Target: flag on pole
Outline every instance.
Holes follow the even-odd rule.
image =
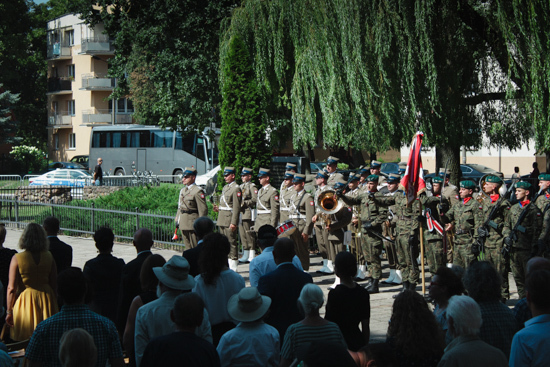
[[[421,155],[421,149],[423,136],[423,132],[417,132],[411,143],[409,157],[407,167],[404,175],[401,180],[400,185],[406,193],[408,204],[409,205],[413,202],[418,194],[426,190],[426,186],[424,178]]]

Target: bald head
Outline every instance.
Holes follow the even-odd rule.
[[[142,228],[135,232],[134,237],[133,243],[138,253],[143,251],[150,250],[153,244],[153,237],[152,233],[149,229],[143,228]]]
[[[542,257],[533,257],[527,262],[526,271],[526,275],[528,275],[533,272],[537,270],[550,270],[550,260],[547,259]]]

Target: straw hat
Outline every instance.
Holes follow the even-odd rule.
[[[271,301],[270,297],[261,295],[255,286],[241,289],[241,291],[230,298],[228,302],[228,314],[235,320],[243,322],[250,322],[258,320],[265,315],[271,305]]]
[[[193,277],[189,275],[190,266],[187,260],[183,256],[175,255],[161,267],[154,267],[153,271],[160,282],[170,288],[178,290],[190,290],[195,286],[195,281]]]

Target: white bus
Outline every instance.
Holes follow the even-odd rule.
[[[151,171],[156,175],[179,175],[183,173],[184,168],[194,166],[199,174],[204,174],[218,165],[218,151],[215,143],[211,137],[219,138],[220,130],[207,129],[201,134],[192,133],[184,134],[179,131],[164,130],[157,126],[153,126],[132,124],[133,125],[119,125],[95,126],[92,130],[90,145],[90,169],[92,173],[99,157],[103,159],[102,169],[110,175],[130,175],[136,171],[146,172]]]

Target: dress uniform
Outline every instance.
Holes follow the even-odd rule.
[[[197,239],[193,229],[193,223],[198,217],[207,216],[208,214],[208,208],[205,199],[205,194],[204,190],[195,184],[195,180],[197,172],[196,169],[192,168],[186,167],[184,172],[182,181],[186,186],[180,190],[178,205],[178,210],[175,219],[179,229],[183,235],[185,245],[187,249],[193,248],[197,246]]]
[[[315,205],[313,197],[308,193],[304,189],[306,175],[300,174],[295,174],[293,179],[294,191],[293,195],[289,200],[290,209],[289,213],[289,217],[297,228],[291,237],[295,243],[295,250],[304,270],[307,271],[310,265],[308,242],[313,229],[313,225],[312,218],[315,213]]]
[[[326,190],[331,188],[326,183],[329,175],[323,170],[316,173],[315,179],[317,186],[314,197],[315,213],[313,220],[316,239],[317,244],[320,256],[322,257],[323,265],[321,269],[317,271],[318,273],[333,274],[333,264],[331,259],[329,262],[328,255],[328,234],[324,229],[325,225],[324,224],[323,214],[320,209],[319,202],[319,196]]]
[[[287,172],[293,175],[296,173],[297,173],[297,168],[296,164],[290,163],[287,162],[285,166],[285,177],[287,173]],[[289,186],[284,181],[281,183],[280,190],[279,190],[282,197],[282,192],[284,188]],[[292,189],[292,180],[291,178],[290,186]]]
[[[378,161],[374,160],[370,162],[370,175],[376,175],[379,177],[378,186],[378,190],[380,191],[382,187],[386,185],[386,181],[385,177],[381,174],[381,167],[382,163]]]
[[[337,173],[336,171],[337,169],[337,165],[340,159],[332,156],[327,157],[327,165],[325,169],[328,174],[327,183],[328,186],[333,187],[339,180],[343,179],[343,175],[341,173]]]
[[[508,251],[512,273],[518,290],[518,294],[520,298],[525,297],[525,289],[524,287],[527,262],[531,256],[533,245],[538,241],[542,225],[541,213],[536,205],[530,205],[528,194],[532,184],[522,181],[516,182],[516,197],[520,201],[512,206],[504,224],[503,234],[504,236],[504,246]],[[521,221],[518,220],[524,211],[527,211]]]
[[[381,283],[388,284],[395,284],[397,285],[402,284],[402,280],[401,269],[399,265],[396,247],[395,244],[389,241],[384,241],[390,273],[389,277]],[[393,214],[396,213],[395,206],[388,206],[388,217],[383,226],[383,235],[395,241],[397,237],[396,227],[397,225],[397,216]],[[382,193],[385,196],[391,196],[398,195],[403,192],[398,190],[398,187],[401,177],[400,175],[392,173],[387,179],[387,192]]]
[[[258,175],[262,186],[258,191],[256,205],[257,215],[254,228],[255,228],[256,232],[264,225],[270,225],[276,228],[279,224],[278,220],[279,214],[279,195],[276,189],[269,184],[270,174],[270,169],[260,168]]]
[[[241,218],[239,226],[239,231],[240,239],[243,250],[243,255],[238,261],[242,263],[247,263],[253,259],[255,255],[255,237],[252,228],[254,226],[253,209],[254,209],[258,190],[251,180],[251,176],[253,172],[251,168],[244,167],[241,173],[241,177],[243,181],[240,186],[242,194],[241,211]]]
[[[356,258],[358,269],[356,276],[357,279],[364,280],[366,277],[366,265],[364,256],[361,245],[362,230],[361,223],[361,205],[352,205],[352,220],[348,226],[348,229],[351,233],[351,239],[350,246],[351,252]],[[356,198],[361,192],[358,185],[359,185],[360,175],[351,173],[348,182],[348,191],[346,191],[345,196],[352,199]]]
[[[229,239],[230,245],[229,264],[231,269],[236,271],[238,263],[238,254],[237,231],[241,209],[242,193],[240,188],[235,181],[235,169],[232,167],[225,167],[224,172],[224,177],[226,184],[223,188],[220,198],[219,206],[213,208],[219,212],[217,223],[219,228],[219,232],[224,235]]]
[[[285,173],[283,182],[281,186],[280,195],[280,205],[279,224],[283,223],[289,219],[290,211],[290,201],[291,197],[296,193],[293,186],[293,180],[295,173],[290,171],[286,171]]]

